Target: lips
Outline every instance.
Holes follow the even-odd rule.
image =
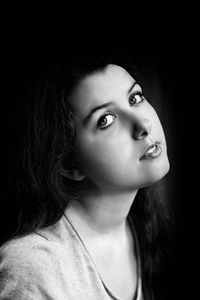
[[[157,141],[151,145],[147,148],[145,152],[140,159],[141,160],[150,158],[154,158],[158,157],[161,153],[162,151],[160,143]]]

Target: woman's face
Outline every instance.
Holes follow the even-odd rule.
[[[75,116],[75,121],[77,129],[76,144],[83,171],[86,176],[93,185],[101,189],[120,191],[134,190],[151,184],[161,179],[169,171],[169,164],[164,133],[158,117],[154,109],[143,96],[141,87],[127,71],[121,67],[116,65],[108,65],[103,72],[96,73],[88,76],[79,83],[69,100],[70,105]],[[156,142],[160,145],[151,148],[146,156],[143,156],[147,150],[147,148]]]

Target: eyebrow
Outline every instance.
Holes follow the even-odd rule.
[[[110,101],[95,107],[92,109],[91,110],[88,115],[84,118],[83,123],[85,125],[87,124],[92,116],[96,111],[101,109],[104,108],[108,107],[116,103],[114,101]],[[130,93],[137,84],[138,86],[138,84],[135,80],[132,85],[130,87],[127,92],[127,95],[131,94]]]
[[[137,81],[134,81],[133,83],[128,90],[127,92],[128,96],[130,93],[136,85],[139,85]]]
[[[106,107],[108,107],[116,103],[113,101],[109,101],[111,102],[107,102],[101,105],[97,106],[90,111],[90,112],[86,117],[83,122],[85,126],[89,121],[89,120],[91,117],[96,111]]]

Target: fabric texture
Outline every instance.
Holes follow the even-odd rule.
[[[113,295],[104,284],[88,252],[70,221],[63,216],[55,225],[20,238],[19,237],[8,242],[3,245],[0,250],[0,300],[39,300],[43,299],[54,300],[78,300],[82,299],[87,300],[108,300],[113,299],[122,300]],[[142,300],[140,270],[138,270],[138,284],[136,300]]]

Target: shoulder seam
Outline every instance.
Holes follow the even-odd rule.
[[[34,231],[35,233],[48,241],[49,241],[49,239],[36,231]]]

